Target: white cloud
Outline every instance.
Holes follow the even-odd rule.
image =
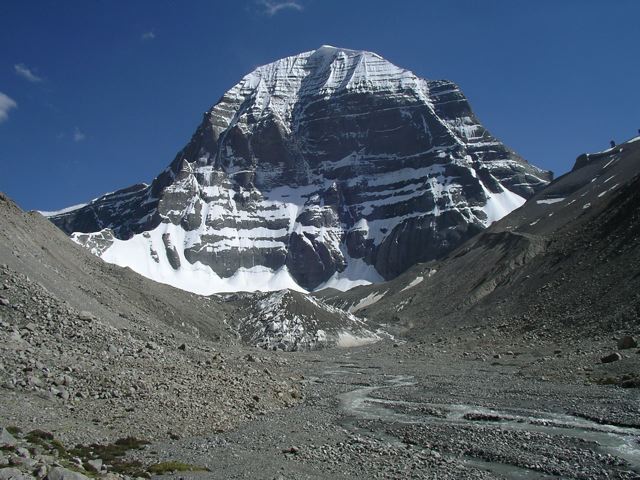
[[[149,41],[155,39],[156,37],[155,33],[152,31],[146,31],[148,32],[144,32],[141,36],[141,39],[144,41]]]
[[[280,12],[280,11],[289,9],[290,10],[302,11],[304,8],[298,1],[294,0],[259,0],[258,4],[262,6],[264,10],[262,11],[269,16],[273,16]]]
[[[24,64],[20,63],[15,65],[14,66],[15,73],[19,76],[33,83],[38,83],[43,81],[43,79],[37,75],[28,67]]]
[[[1,92],[0,93],[0,123],[1,123],[7,120],[9,111],[13,108],[17,108],[17,103],[12,99],[8,96]]]
[[[72,136],[73,140],[73,141],[77,143],[83,141],[86,137],[86,135],[77,127],[76,126]]]

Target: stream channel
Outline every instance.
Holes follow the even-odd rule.
[[[338,400],[343,411],[355,419],[372,420],[410,424],[446,424],[486,426],[491,425],[496,428],[545,433],[552,436],[561,436],[593,442],[595,450],[626,460],[633,470],[640,473],[640,429],[622,427],[598,423],[571,415],[527,409],[510,409],[498,410],[475,405],[423,403],[383,399],[372,396],[373,392],[384,389],[396,389],[415,385],[414,377],[406,375],[386,376],[385,384],[374,386],[365,386],[339,395]],[[486,461],[469,456],[455,457],[464,464],[482,470],[489,471],[499,476],[514,479],[536,479],[551,478],[548,474],[510,464]],[[444,416],[435,416],[424,414],[397,412],[394,407],[415,410],[425,408],[444,412]],[[350,374],[359,374],[357,365],[342,366],[349,367],[349,371],[340,369],[328,370],[324,373],[331,375]],[[403,443],[387,434],[381,434],[388,443]],[[352,423],[350,428],[357,428]]]

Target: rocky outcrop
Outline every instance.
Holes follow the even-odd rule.
[[[283,290],[274,292],[232,295],[228,299],[241,307],[235,329],[246,343],[270,350],[294,351],[315,350],[336,346],[352,346],[373,343],[390,336],[380,331],[376,333],[368,328],[366,321],[340,309],[327,304],[315,297],[297,292]]]
[[[50,218],[68,233],[90,233],[110,229],[119,241],[101,253],[104,258],[161,281],[188,288],[178,280],[198,265],[198,273],[208,266],[213,291],[231,290],[226,279],[248,274],[245,290],[299,287],[338,286],[343,279],[368,281],[392,278],[416,263],[440,257],[516,207],[549,182],[551,175],[527,163],[490,134],[478,121],[461,91],[453,82],[424,80],[373,53],[326,46],[257,68],[231,89],[207,113],[188,145],[150,185],[139,185],[101,197],[83,207]],[[130,249],[137,243],[146,257],[156,251],[158,268],[132,260],[132,256],[114,249]],[[176,253],[161,244],[170,233]],[[288,281],[272,283],[274,276]]]

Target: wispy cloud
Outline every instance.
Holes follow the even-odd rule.
[[[280,12],[284,10],[292,10],[301,11],[305,9],[302,4],[295,0],[258,0],[258,4],[263,8],[263,13],[269,16],[273,16]]]
[[[17,108],[17,103],[12,99],[8,96],[1,92],[0,93],[0,123],[1,123],[7,120],[9,111],[13,108]]]
[[[25,64],[22,63],[14,65],[14,70],[17,75],[25,79],[30,82],[35,83],[39,83],[43,81],[43,78],[35,74],[29,66],[28,68]]]
[[[156,38],[156,34],[152,31],[149,31],[145,32],[141,35],[141,39],[144,41],[150,41],[155,39]]]
[[[78,143],[84,140],[85,140],[86,136],[78,127],[75,127],[72,137],[74,142]]]

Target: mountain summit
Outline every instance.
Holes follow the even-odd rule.
[[[137,185],[97,198],[86,205],[52,214],[51,221],[106,261],[130,268],[152,279],[202,294],[236,290],[315,289],[325,287],[345,288],[395,277],[416,263],[440,257],[520,205],[548,183],[552,175],[529,164],[495,138],[478,122],[461,90],[451,81],[422,79],[373,53],[324,46],[257,68],[233,87],[207,112],[189,143],[150,185]]]

